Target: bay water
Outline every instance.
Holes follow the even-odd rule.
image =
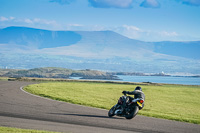
[[[200,85],[200,78],[198,77],[181,77],[165,76],[132,76],[120,75],[116,75],[122,80],[118,80],[121,81],[136,82],[145,82],[160,83],[176,84],[192,85]]]

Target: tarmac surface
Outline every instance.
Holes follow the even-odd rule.
[[[11,81],[0,81],[0,126],[10,127],[14,127],[26,129],[32,129],[54,131],[62,132],[83,133],[130,133],[181,133],[200,133],[200,125],[181,122],[167,120],[147,117],[138,115],[132,120],[127,120],[121,117],[117,117],[109,118],[107,115],[108,111],[106,110],[99,109],[77,105],[72,104],[63,102],[56,101],[43,98],[24,92],[20,87],[35,83],[33,82]]]

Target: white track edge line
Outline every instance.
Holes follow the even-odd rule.
[[[75,104],[67,102],[55,100],[48,98],[43,97],[36,95],[33,94],[28,92],[23,89],[24,87],[25,86],[21,86],[20,89],[22,91],[25,93],[35,97],[41,98],[47,100],[57,102],[70,104],[79,106],[84,107],[96,109],[101,110],[107,111],[109,110],[99,108],[91,107],[77,104]]]

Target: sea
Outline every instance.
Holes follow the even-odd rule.
[[[176,84],[191,85],[200,85],[200,77],[182,77],[166,76],[130,76],[120,75],[116,75],[122,80],[118,80],[121,81],[136,82],[145,82],[160,83]]]
[[[160,83],[175,84],[192,85],[200,85],[200,77],[190,77],[188,76],[184,77],[168,76],[137,76],[121,75],[116,75],[118,76],[120,80],[114,80],[112,81],[117,81],[134,82],[143,82]],[[82,77],[70,77],[73,79],[79,79]],[[108,81],[110,81],[109,79]]]

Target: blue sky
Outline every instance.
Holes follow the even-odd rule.
[[[96,31],[109,30],[114,31],[130,38],[145,41],[200,41],[200,0],[0,0],[0,28],[11,26],[22,26],[53,30],[67,30],[78,31],[76,30]]]

